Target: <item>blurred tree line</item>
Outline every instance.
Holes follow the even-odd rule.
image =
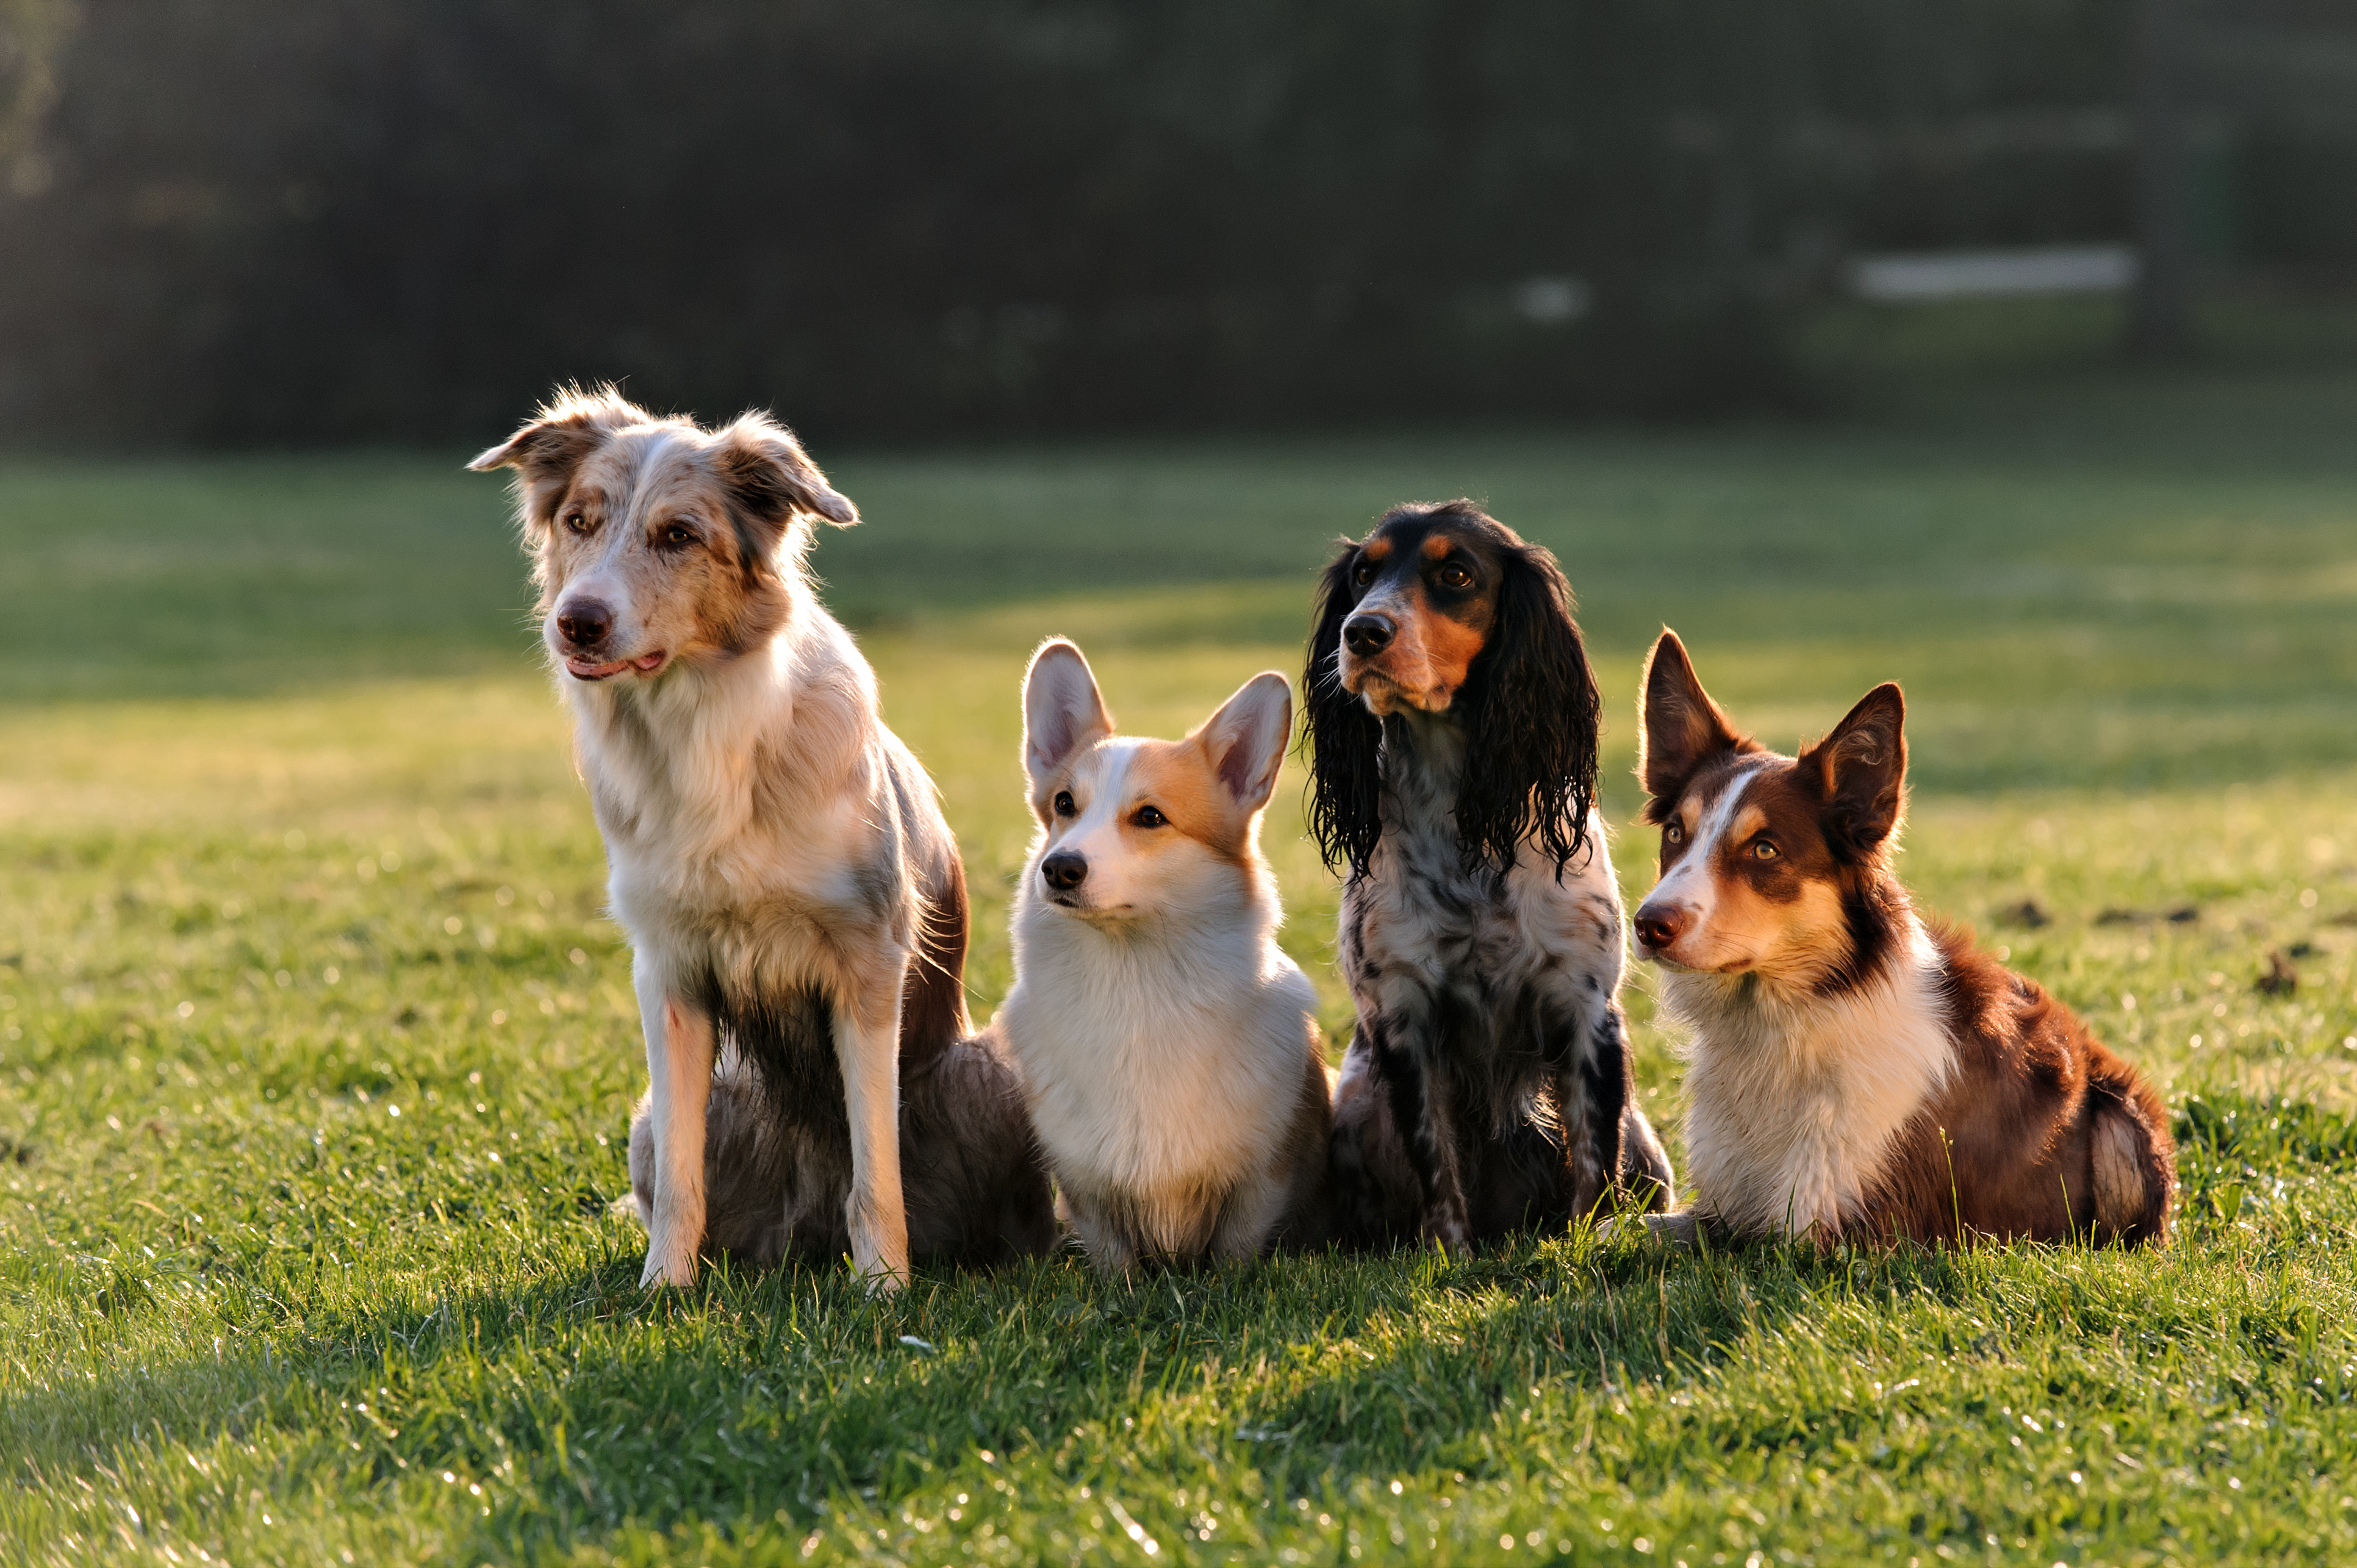
[[[482,439],[560,379],[620,379],[642,401],[716,413],[762,403],[823,435],[865,437],[1484,414],[1703,413],[1800,398],[1790,329],[1855,251],[2126,239],[2135,227],[2135,0],[0,0],[0,439],[229,443]],[[2357,37],[2347,0],[2244,0],[2238,57],[2202,36],[2205,104],[2190,145],[2232,213],[2191,208],[2243,261],[2337,278],[2357,264]]]

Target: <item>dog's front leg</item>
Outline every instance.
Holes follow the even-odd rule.
[[[845,1089],[851,1139],[852,1176],[845,1218],[856,1267],[873,1289],[891,1291],[909,1283],[908,1229],[900,1166],[899,1062],[903,965],[877,965],[890,973],[834,1008],[834,1036]]]
[[[1394,1124],[1423,1197],[1417,1237],[1452,1248],[1467,1247],[1471,1237],[1467,1201],[1462,1187],[1453,1106],[1441,1075],[1426,1069],[1436,1059],[1439,1044],[1437,1026],[1426,1014],[1374,1019],[1371,1028],[1379,1069],[1389,1092]]]
[[[715,1050],[714,1021],[703,1010],[670,993],[665,979],[651,962],[635,964],[634,980],[640,1003],[651,1081],[650,1122],[652,1133],[652,1202],[645,1218],[651,1240],[640,1285],[691,1285],[694,1281],[705,1221],[705,1131]]]

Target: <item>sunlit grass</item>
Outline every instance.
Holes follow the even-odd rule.
[[[2226,432],[2178,416],[2178,448],[2107,403],[2059,435],[1791,433],[851,459],[832,466],[872,519],[820,553],[881,674],[890,717],[940,780],[975,891],[974,1004],[985,1015],[1008,983],[1005,903],[1028,831],[1017,780],[1016,681],[1037,638],[1079,636],[1125,727],[1177,734],[1259,668],[1294,669],[1318,542],[1398,495],[1471,489],[1561,549],[1582,591],[1609,706],[1607,799],[1625,886],[1648,880],[1629,774],[1635,664],[1654,625],[1674,621],[1738,719],[1787,746],[1886,675],[1907,681],[1919,780],[1903,867],[1928,906],[1973,924],[2157,1077],[2187,1139],[2179,1244],[2153,1256],[2048,1250],[1669,1258],[1573,1235],[1469,1258],[1304,1259],[1106,1285],[1065,1258],[982,1279],[934,1272],[887,1304],[825,1270],[715,1278],[683,1298],[638,1294],[639,1234],[608,1209],[625,1184],[619,1133],[642,1078],[620,935],[601,916],[601,860],[558,710],[515,629],[522,593],[494,494],[395,458],[0,472],[0,546],[45,575],[5,633],[34,702],[0,714],[0,1560],[324,1563],[959,1561],[1623,1561],[1634,1563],[2319,1562],[2357,1551],[2357,459],[2286,420]],[[1300,958],[1338,1040],[1350,1010],[1330,972],[1335,889],[1303,837],[1293,773],[1267,827]],[[1680,1071],[1639,974],[1630,994],[1647,1106],[1674,1128]],[[241,561],[301,543],[322,575],[278,583],[208,553],[207,528]],[[2298,975],[2288,994],[2255,986],[2277,953]],[[108,647],[125,602],[156,618]]]

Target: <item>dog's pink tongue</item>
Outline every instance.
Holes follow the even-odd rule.
[[[667,656],[662,651],[630,661],[634,667],[641,671],[650,671],[659,667]]]

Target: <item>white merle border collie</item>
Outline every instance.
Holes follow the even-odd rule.
[[[1321,1238],[1330,1106],[1309,981],[1275,941],[1282,916],[1275,876],[1259,851],[1258,831],[1289,740],[1292,693],[1281,674],[1258,674],[1179,742],[1118,736],[1081,650],[1059,639],[1039,649],[1026,675],[1024,767],[1039,829],[1015,904],[1016,982],[992,1025],[1020,1072],[1029,1110],[1058,1185],[1062,1214],[1099,1268],[1251,1256],[1276,1243],[1313,1244]]]
[[[1553,557],[1465,500],[1397,507],[1339,553],[1324,577],[1304,679],[1305,737],[1313,749],[1311,822],[1329,866],[1347,865],[1338,955],[1359,1013],[1337,1093],[1332,1163],[1339,1238],[1355,1245],[1411,1237],[1460,1246],[1528,1226],[1560,1226],[1609,1207],[1659,1208],[1668,1199],[1673,1171],[1632,1095],[1626,1025],[1617,999],[1625,962],[1624,918],[1595,796],[1599,702],[1563,576]]]
[[[563,392],[471,467],[519,469],[519,519],[533,561],[544,638],[575,723],[577,757],[609,858],[611,910],[630,936],[651,1086],[630,1131],[630,1179],[650,1240],[642,1283],[689,1284],[704,1251],[852,1256],[862,1275],[887,1288],[906,1282],[911,1249],[968,1262],[1044,1249],[1054,1240],[1046,1184],[1009,1071],[984,1042],[968,1040],[962,974],[969,922],[963,868],[930,778],[879,718],[874,672],[815,596],[803,564],[813,518],[848,526],[859,518],[783,426],[751,413],[717,431],[645,413],[608,390]]]
[[[1661,827],[1660,880],[1635,917],[1641,947],[1663,967],[1664,1005],[1691,1029],[1686,1152],[1698,1198],[1693,1209],[1646,1223],[1685,1240],[1701,1226],[1728,1235],[1954,1241],[1972,1237],[2164,1241],[2175,1170],[2166,1113],[2156,1094],[2063,1004],[1974,949],[1970,933],[1920,918],[1890,864],[1905,805],[1904,701],[1895,683],[1870,691],[1827,736],[1792,758],[1771,753],[1735,729],[1698,681],[1682,643],[1665,629],[1649,658],[1641,697],[1646,820]]]

